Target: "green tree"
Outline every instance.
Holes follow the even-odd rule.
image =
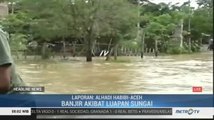
[[[195,10],[192,18],[192,38],[195,40],[200,40],[202,39],[203,35],[203,33],[208,34],[212,37],[213,37],[213,0],[197,0],[197,2],[199,6],[199,8]],[[208,42],[208,40],[207,38],[204,42],[204,43]],[[203,41],[199,41],[201,42]]]
[[[106,0],[90,0],[86,3],[83,2],[85,1],[81,1],[75,2],[74,6],[74,10],[73,14],[76,15],[72,18],[77,19],[75,22],[76,22],[75,27],[79,34],[81,32],[87,46],[87,52],[86,57],[88,62],[92,60],[92,45],[95,39],[100,37],[101,36],[108,36],[109,40],[107,41],[111,40],[114,45],[114,52],[115,60],[117,57],[117,48],[120,41],[129,38],[132,32],[133,28],[135,29],[136,21],[136,14],[133,14],[135,9],[136,8],[126,1],[122,0],[113,0],[110,2]]]
[[[13,53],[14,51],[17,57],[18,60],[19,58],[19,51],[22,51],[27,49],[26,45],[27,43],[27,36],[23,34],[17,33],[13,34],[12,35],[11,33],[9,42],[11,49],[11,50]]]

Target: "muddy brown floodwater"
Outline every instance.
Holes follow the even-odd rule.
[[[213,86],[213,57],[212,52],[207,52],[205,53],[200,53],[188,55],[159,56],[157,59],[152,56],[145,56],[143,60],[138,57],[119,57],[119,59],[129,60],[126,62],[105,62],[104,59],[106,58],[94,58],[92,63],[88,63],[84,62],[85,58],[70,58],[76,61],[71,60],[58,62],[32,61],[17,61],[17,68],[21,76],[24,80],[29,86],[45,86],[45,93],[76,94],[92,94],[90,93],[99,94],[126,94],[124,93],[131,94],[187,94],[192,94],[192,86],[203,86],[203,93],[212,94]]]

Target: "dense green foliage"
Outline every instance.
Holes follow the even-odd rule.
[[[189,9],[188,2],[180,6],[162,3],[158,4],[154,4],[148,0],[75,0],[5,0],[3,1],[16,2],[13,6],[9,5],[10,11],[13,9],[11,14],[5,19],[1,20],[0,23],[11,36],[12,43],[11,45],[13,49],[20,50],[25,49],[24,45],[32,41],[36,41],[41,45],[45,45],[48,43],[59,41],[66,41],[70,43],[79,42],[85,45],[85,55],[88,61],[92,60],[92,47],[95,42],[97,43],[112,44],[111,49],[113,49],[115,57],[117,56],[117,49],[119,45],[123,45],[139,49],[142,45],[142,40],[145,40],[143,46],[147,48],[155,48],[155,43],[157,42],[157,48],[159,52],[174,54],[187,53],[188,45],[188,37],[191,37],[192,42],[191,45],[192,52],[198,52],[200,48],[201,39],[207,42],[207,38],[203,39],[203,34],[208,34],[213,36],[213,0],[197,0],[199,7],[194,9]],[[191,20],[191,28],[190,35],[188,35],[188,30],[189,20]],[[140,24],[139,28],[136,24]],[[180,28],[182,24],[184,28]]]

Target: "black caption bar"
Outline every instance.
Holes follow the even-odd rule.
[[[13,90],[17,92],[44,92],[45,90],[45,88],[43,87],[36,87],[24,86],[20,86],[18,87],[14,87]]]
[[[41,115],[172,115],[172,108],[140,108],[142,109],[136,108],[129,108],[131,109],[125,108],[32,108],[31,112],[32,114]]]

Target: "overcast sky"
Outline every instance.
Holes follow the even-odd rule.
[[[179,5],[182,5],[183,3],[189,1],[187,0],[148,0],[155,3],[165,2],[166,3],[172,2],[172,4],[179,3]],[[191,6],[196,8],[198,6],[196,2],[196,0],[191,0]]]

